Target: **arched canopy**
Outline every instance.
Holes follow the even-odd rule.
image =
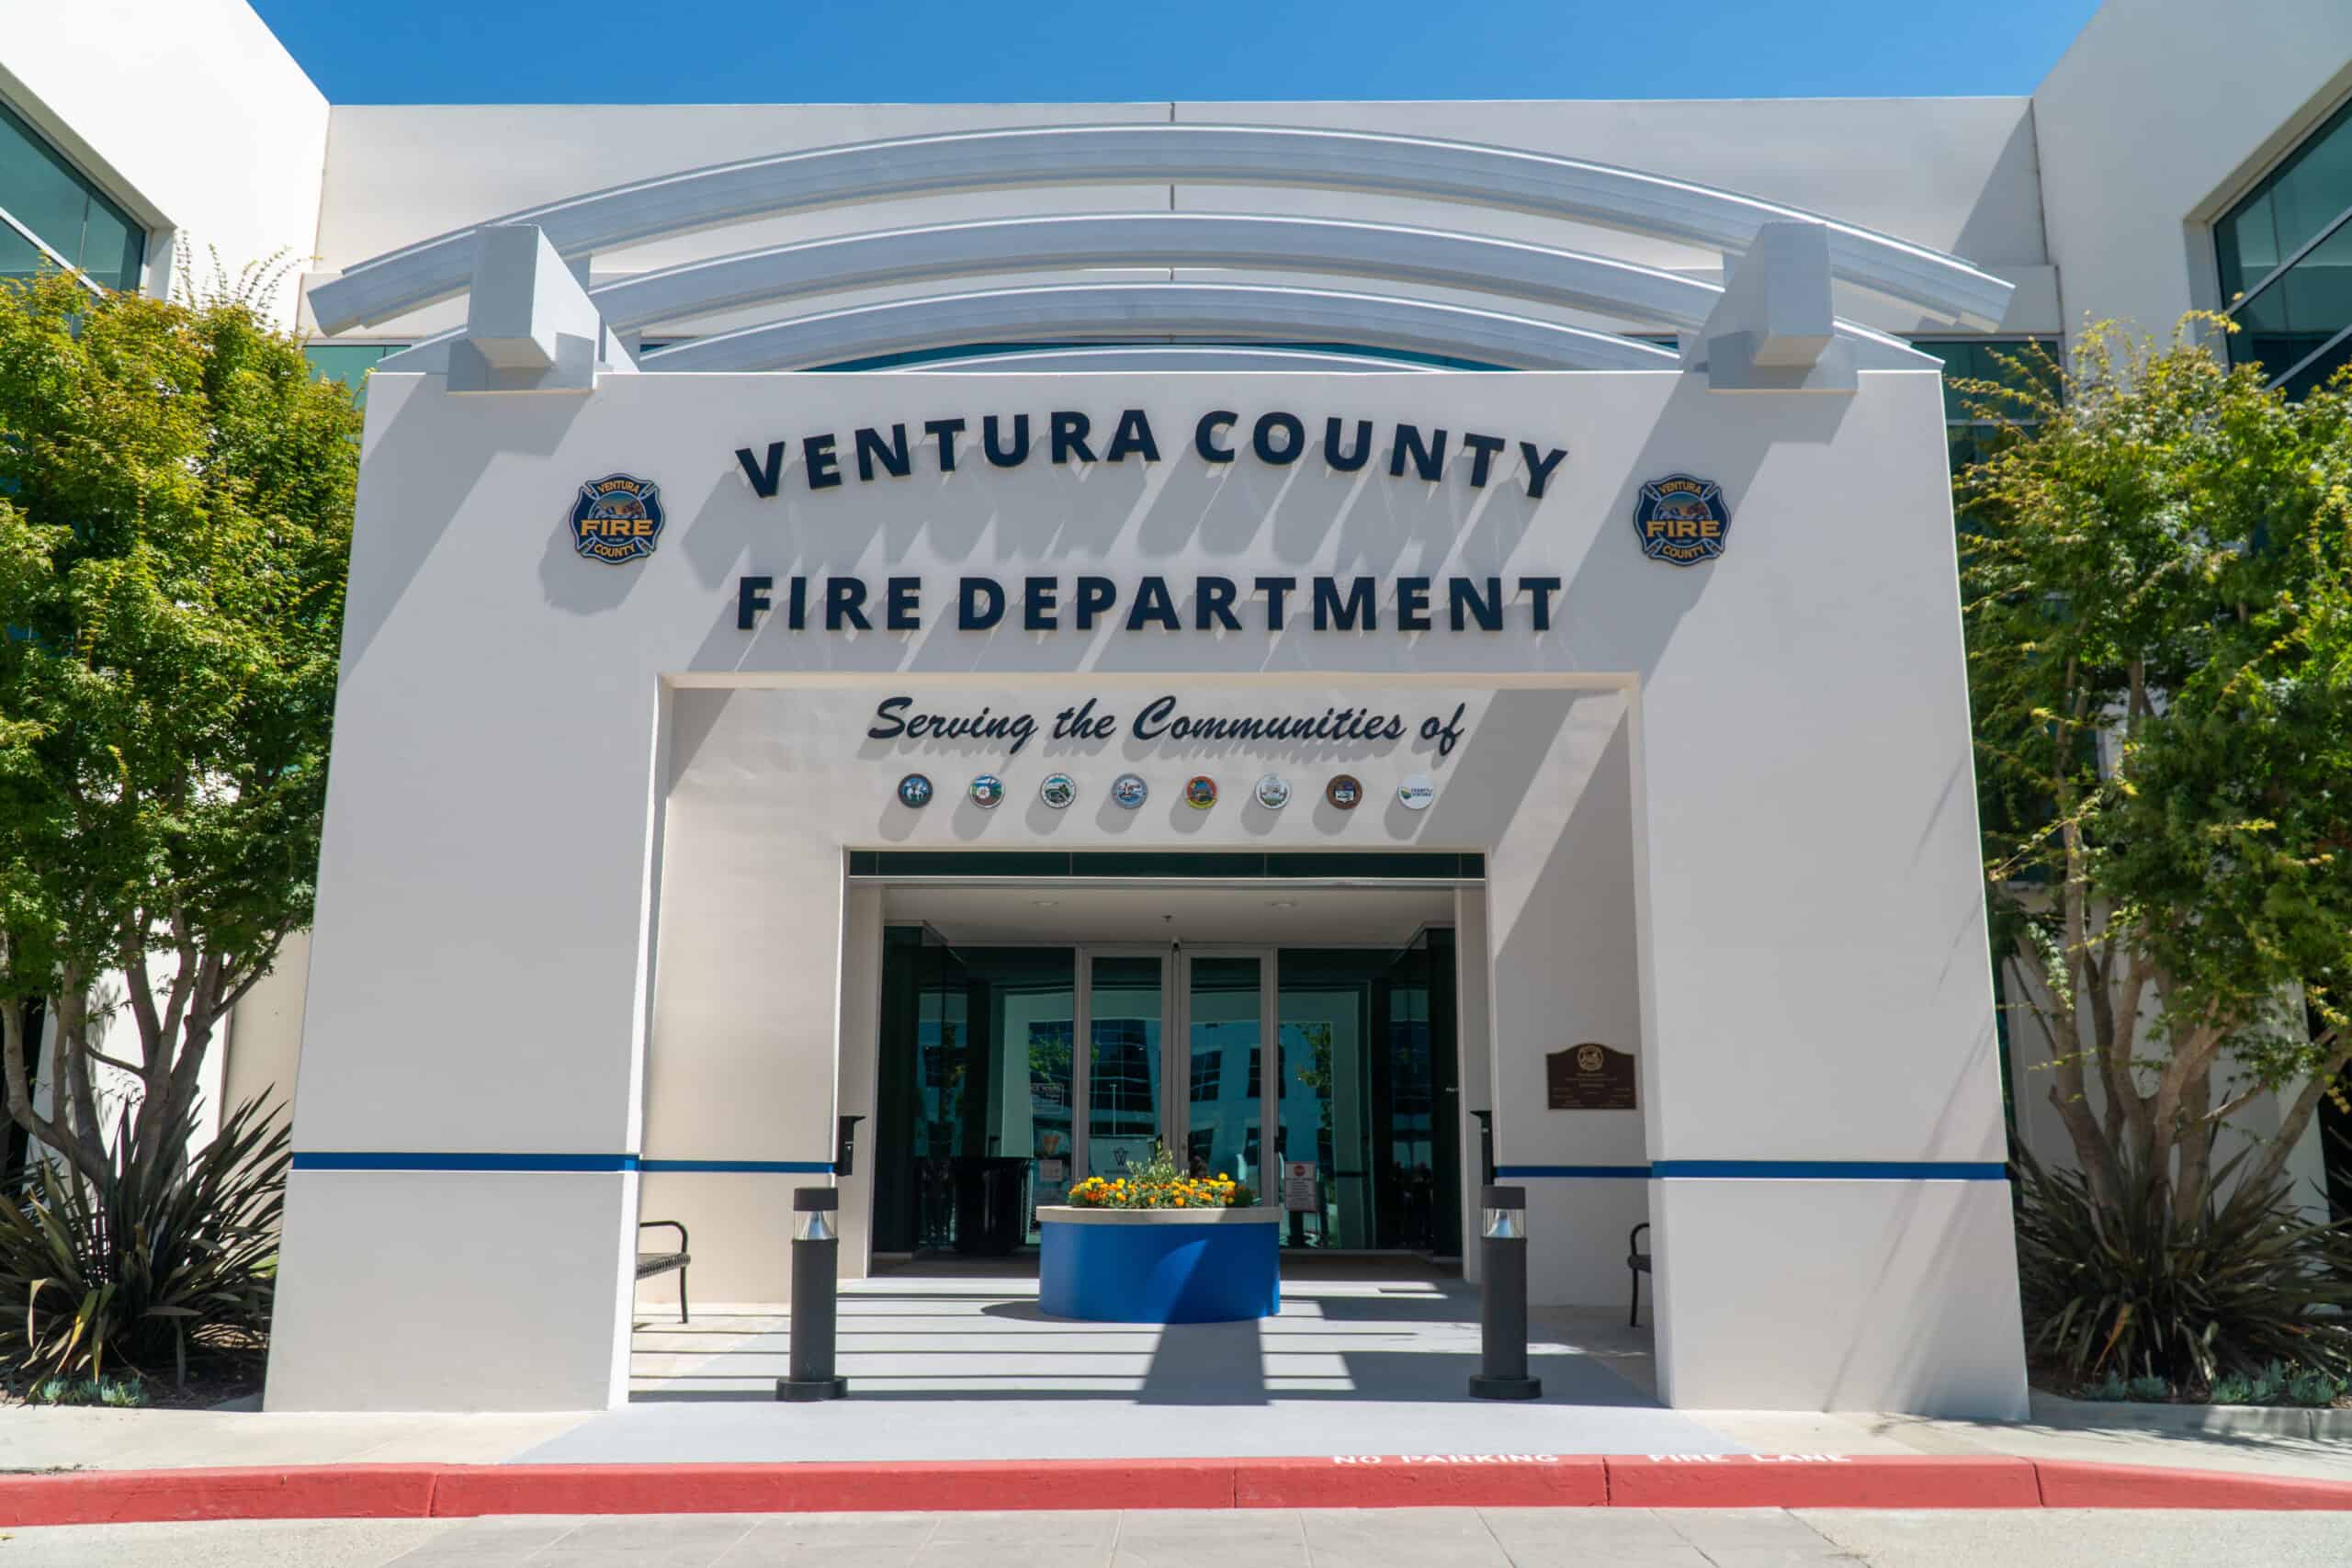
[[[1001,351],[961,355],[878,369],[879,374],[927,373],[1101,372],[1279,372],[1332,374],[1457,373],[1454,367],[1364,353],[1267,344],[1122,343],[1075,346],[1004,347]]]
[[[1336,341],[1420,354],[1468,355],[1520,369],[1678,369],[1678,353],[1623,336],[1476,308],[1378,295],[1272,286],[1152,282],[1046,286],[922,297],[815,313],[685,342],[644,355],[640,367],[650,371],[741,371],[805,369],[866,355],[913,351],[966,342],[1182,336],[1261,339],[1272,342]]]
[[[1247,268],[1363,276],[1424,288],[1491,294],[1559,308],[1596,311],[1679,331],[1700,328],[1723,296],[1721,286],[1634,263],[1530,243],[1401,225],[1315,218],[1159,212],[1070,215],[958,222],[812,239],[704,259],[624,277],[592,288],[588,294],[606,325],[624,332],[764,303],[986,274],[1147,266]],[[1851,339],[1866,367],[1928,366],[1931,359],[1893,338],[1842,321],[1838,335]],[[432,363],[437,346],[463,334],[453,331],[416,346],[413,366]],[[886,348],[857,346],[855,355],[888,352]]]
[[[1789,207],[1694,184],[1547,153],[1384,133],[1254,126],[1118,125],[1026,128],[920,136],[765,156],[643,180],[508,215],[492,223],[535,225],[570,260],[671,234],[856,201],[1022,186],[1188,182],[1319,187],[1524,211],[1743,254],[1764,224],[1793,220],[1825,226],[1832,276],[1878,293],[1983,326],[1997,322],[2012,286],[1952,256]],[[384,321],[466,289],[479,226],[440,236],[361,264],[310,290],[313,313],[327,333]]]

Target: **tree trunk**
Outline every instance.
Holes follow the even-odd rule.
[[[2309,1077],[2282,1118],[2278,1134],[2244,1179],[2267,1183],[2277,1180],[2316,1111],[2320,1100],[2352,1061],[2352,1041],[2342,1029],[2328,1031],[2316,1043],[2330,1051],[2322,1067]]]

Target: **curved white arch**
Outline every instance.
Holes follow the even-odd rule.
[[[1454,367],[1361,355],[1268,345],[1159,344],[1118,344],[1077,347],[1011,349],[878,369],[875,374],[1167,372],[1297,372],[1325,374],[1456,374]]]
[[[1677,353],[1625,337],[1500,312],[1396,297],[1274,286],[1150,282],[1046,286],[921,297],[809,314],[690,341],[646,354],[639,363],[647,371],[739,371],[801,369],[854,359],[977,342],[1186,336],[1284,342],[1339,341],[1431,355],[1470,357],[1523,369],[1679,369]]]
[[[1686,182],[1557,155],[1429,138],[1295,128],[1202,125],[1123,125],[1023,128],[920,136],[805,151],[714,165],[608,188],[490,220],[538,225],[560,254],[573,258],[653,238],[788,212],[888,197],[1034,186],[1188,182],[1316,186],[1515,209],[1741,253],[1764,223],[1790,219],[1824,224],[1835,276],[1932,310],[1988,326],[1998,322],[2012,286],[1951,256],[1810,212]],[[333,333],[389,319],[465,290],[473,261],[473,227],[375,257],[311,288],[310,300],[322,330]]]
[[[1207,213],[1153,212],[992,219],[811,239],[691,262],[605,283],[588,291],[605,324],[620,332],[784,299],[989,274],[1146,265],[1225,267],[1339,274],[1438,288],[1489,293],[1562,308],[1597,311],[1675,329],[1700,328],[1723,296],[1722,287],[1634,263],[1522,242],[1415,227],[1330,219]],[[1862,367],[1927,367],[1931,358],[1885,334],[1840,321],[1838,334],[1853,342]],[[435,350],[464,333],[461,328],[415,344],[419,358],[383,368],[405,368],[435,362]]]
[[[1437,230],[1351,220],[1213,213],[1139,212],[992,219],[812,239],[674,265],[607,283],[589,291],[607,324],[618,331],[790,298],[986,274],[1124,266],[1183,266],[1310,270],[1441,288],[1498,293],[1561,307],[1604,311],[1673,327],[1697,327],[1720,296],[1720,288],[1658,269],[1564,249]]]

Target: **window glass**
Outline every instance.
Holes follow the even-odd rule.
[[[2258,363],[2277,377],[2293,371],[2288,389],[2296,396],[2323,382],[2346,357],[2332,339],[2352,324],[2352,222],[2337,223],[2352,207],[2352,105],[2347,103],[2215,224],[2216,261],[2224,300],[2236,303],[2233,313],[2243,329],[2230,338],[2228,353],[2234,364]],[[2295,368],[2316,353],[2322,356],[2301,369]]]
[[[303,353],[315,378],[339,380],[351,390],[355,406],[365,407],[367,389],[367,374],[379,361],[408,346],[402,344],[305,344]]]
[[[1940,359],[1945,367],[1945,415],[1948,423],[1962,423],[1972,420],[1971,405],[1984,400],[1955,389],[1954,381],[1983,380],[2024,388],[2037,380],[2054,386],[2054,378],[2039,365],[2033,339],[1913,339],[1909,346]],[[2042,350],[2054,357],[2058,352],[2056,344],[2045,344]]]
[[[144,254],[145,232],[125,210],[104,196],[21,118],[0,106],[0,207],[63,259],[107,288],[137,288]],[[0,276],[30,276],[40,265],[36,254],[13,234],[14,244],[0,241]]]

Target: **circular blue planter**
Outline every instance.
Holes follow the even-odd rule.
[[[1038,1210],[1041,1225],[1040,1307],[1048,1315],[1108,1322],[1188,1323],[1247,1320],[1274,1315],[1279,1310],[1278,1210],[1258,1208],[1215,1211],[1123,1211],[1050,1206]]]

